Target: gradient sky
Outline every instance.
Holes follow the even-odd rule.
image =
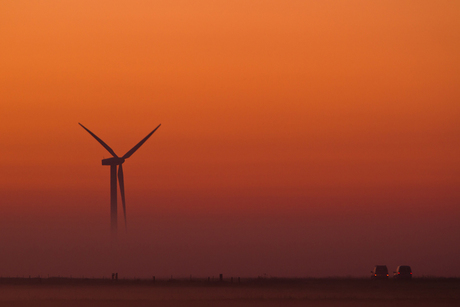
[[[293,276],[368,276],[374,264],[386,264],[391,272],[401,264],[411,265],[415,275],[460,276],[460,44],[460,1],[309,1],[305,0],[85,1],[33,1],[5,0],[0,3],[0,247],[0,276],[107,276],[116,271],[123,277],[178,276]],[[121,219],[118,244],[111,243],[109,211],[109,169],[100,162],[111,155],[77,124],[81,122],[122,155],[160,123],[161,127],[124,165],[129,232],[123,232]]]

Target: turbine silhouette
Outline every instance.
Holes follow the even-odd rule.
[[[110,165],[110,177],[111,221],[111,226],[112,234],[116,234],[117,230],[117,170],[116,168],[118,164],[118,182],[120,187],[120,191],[124,215],[125,227],[127,227],[126,214],[125,194],[124,187],[124,180],[123,169],[122,164],[126,161],[124,160],[128,158],[142,146],[147,140],[161,125],[159,125],[143,139],[136,145],[124,155],[122,157],[118,157],[114,151],[103,141],[88,129],[80,123],[78,124],[81,126],[103,146],[113,157],[102,160],[102,165]]]

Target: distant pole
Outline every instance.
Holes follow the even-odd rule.
[[[220,274],[219,276],[221,283],[223,280],[223,274]]]

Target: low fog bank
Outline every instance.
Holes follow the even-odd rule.
[[[0,261],[5,264],[0,272],[1,277],[46,277],[50,276],[110,278],[116,271],[121,278],[186,278],[190,276],[217,279],[220,273],[227,277],[368,277],[375,264],[386,264],[391,275],[398,265],[411,265],[415,277],[430,276],[459,277],[460,273],[457,245],[460,233],[457,214],[446,205],[442,211],[433,211],[422,203],[419,211],[413,212],[402,206],[396,211],[398,204],[392,204],[389,211],[378,202],[370,204],[358,199],[347,198],[324,200],[295,195],[290,197],[265,197],[258,195],[228,195],[224,197],[211,194],[171,193],[152,201],[145,198],[145,193],[131,193],[128,199],[128,226],[126,231],[120,211],[118,237],[116,241],[110,237],[108,194],[104,193],[83,194],[71,193],[47,198],[42,196],[36,203],[25,203],[21,197],[8,199],[9,207],[0,218],[0,240],[3,252],[0,256]],[[354,201],[354,207],[347,206]]]

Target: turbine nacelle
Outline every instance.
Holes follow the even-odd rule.
[[[102,161],[102,165],[120,165],[125,162],[125,160],[124,158],[114,157],[110,157],[112,158],[103,159]]]

